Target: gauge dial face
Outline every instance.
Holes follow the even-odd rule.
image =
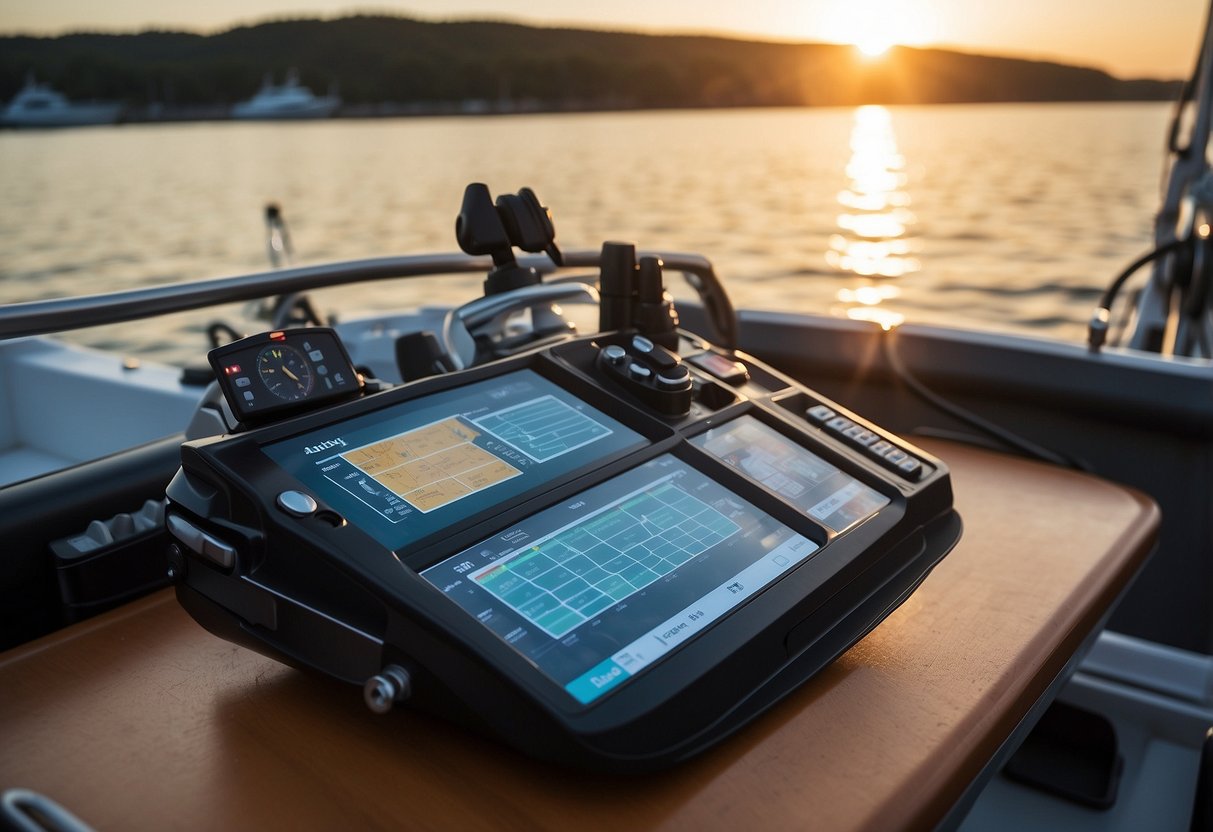
[[[263,348],[258,355],[257,362],[258,374],[265,386],[272,394],[285,401],[295,401],[305,398],[313,389],[313,376],[311,367],[307,359],[299,350],[287,345],[277,344]]]

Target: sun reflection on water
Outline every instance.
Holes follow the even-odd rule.
[[[903,316],[880,306],[885,301],[898,297],[901,290],[885,281],[918,271],[917,242],[911,230],[917,220],[909,207],[911,199],[904,189],[906,182],[905,159],[898,151],[890,114],[886,108],[874,105],[857,108],[849,144],[852,154],[846,166],[848,186],[837,195],[837,202],[844,209],[835,219],[841,232],[831,235],[825,259],[831,266],[856,278],[835,293],[844,314],[853,319],[874,321],[887,329],[900,323]]]

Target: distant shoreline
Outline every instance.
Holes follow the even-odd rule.
[[[422,118],[507,118],[513,116],[672,112],[718,112],[754,110],[828,109],[851,109],[861,106],[918,107],[955,107],[1017,105],[1036,106],[1166,104],[1172,103],[1162,98],[1106,100],[982,101],[912,104],[768,105],[739,105],[723,107],[693,106],[678,107],[550,108],[465,109],[458,106],[417,108],[406,105],[387,105],[370,112],[362,107],[344,109],[327,118],[275,119],[241,119],[230,116],[230,106],[223,106],[154,113],[126,111],[116,122],[106,124],[89,124],[65,126],[0,125],[0,132],[60,130],[103,126],[197,124],[217,123],[290,124],[367,121]]]
[[[1101,70],[1052,62],[898,45],[879,58],[864,58],[853,47],[839,44],[748,41],[713,36],[661,35],[537,27],[491,22],[425,22],[401,17],[353,16],[331,20],[290,20],[265,23],[208,35],[180,32],[148,32],[124,35],[85,33],[54,37],[0,36],[0,100],[9,101],[31,75],[74,100],[123,101],[133,121],[220,119],[233,104],[253,97],[267,77],[278,79],[295,70],[303,86],[319,95],[331,91],[343,101],[342,117],[376,117],[772,107],[1021,102],[1174,100],[1180,81],[1117,78]]]
[[[1142,98],[1109,100],[977,101],[920,104],[832,105],[759,105],[659,107],[584,107],[580,108],[528,106],[479,108],[456,102],[444,107],[421,106],[388,103],[376,106],[344,107],[330,117],[310,119],[239,119],[231,117],[228,106],[176,112],[146,113],[125,113],[116,124],[164,124],[210,122],[299,123],[334,121],[367,121],[412,118],[456,117],[460,118],[503,117],[526,115],[568,115],[616,113],[734,111],[765,109],[831,109],[864,106],[917,107],[926,106],[1043,105],[1122,104],[1171,103],[1168,98]]]

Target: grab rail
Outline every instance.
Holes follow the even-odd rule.
[[[461,254],[427,254],[354,260],[141,288],[78,297],[31,301],[0,307],[0,339],[44,334],[135,320],[222,304],[361,282],[432,275],[486,272],[494,265],[489,257],[472,257]],[[663,259],[666,269],[681,272],[701,296],[719,343],[728,348],[736,347],[736,316],[709,260],[701,255],[680,253],[640,252],[637,256],[655,256]],[[598,268],[599,251],[584,250],[564,253],[565,268]],[[519,263],[545,274],[557,269],[545,256],[533,255],[519,258]]]

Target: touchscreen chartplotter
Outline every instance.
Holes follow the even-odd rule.
[[[181,471],[169,486],[166,524],[177,544],[169,551],[179,599],[195,618],[215,633],[290,663],[362,685],[370,708],[383,713],[399,702],[450,718],[542,758],[599,769],[638,771],[676,764],[724,738],[809,678],[881,621],[908,596],[960,537],[948,472],[940,461],[744,354],[721,350],[680,331],[658,341],[625,329],[566,341],[477,367],[299,410],[253,429],[184,444]],[[233,349],[217,366],[255,366],[268,348],[270,382],[321,373],[271,351],[313,339],[305,329]]]
[[[633,770],[670,765],[712,745],[804,681],[873,627],[911,592],[960,535],[946,468],[937,460],[746,356],[721,353],[685,336],[663,362],[677,361],[696,392],[685,415],[673,418],[612,382],[603,369],[619,337],[579,339],[487,366],[407,384],[243,433],[184,445],[183,470],[170,486],[169,528],[179,543],[174,570],[182,603],[211,630],[279,658],[367,686],[370,705],[388,706],[397,698],[492,733],[532,755],[594,767]]]
[[[647,444],[643,436],[530,370],[521,370],[429,396],[409,407],[382,410],[342,422],[338,431],[328,426],[264,446],[263,453],[388,549],[397,549],[425,535],[440,531],[462,516],[495,507],[585,465]]]
[[[705,629],[814,553],[819,546],[668,453],[532,516],[498,536],[467,549],[423,571],[421,575],[527,659],[580,703],[591,703]]]

